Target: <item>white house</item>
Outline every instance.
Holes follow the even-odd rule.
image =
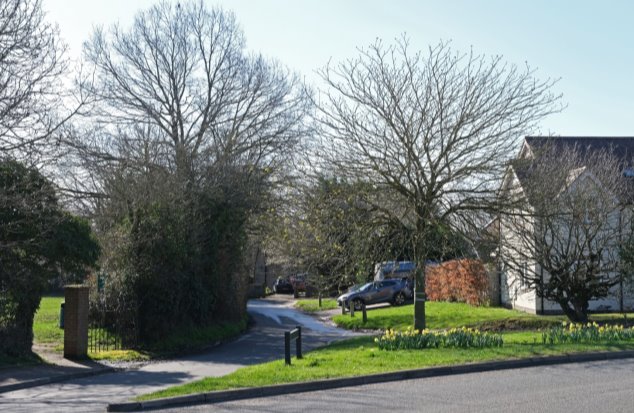
[[[531,313],[544,314],[562,313],[561,306],[538,295],[534,285],[526,282],[527,276],[522,277],[520,273],[532,274],[533,279],[541,283],[549,280],[550,275],[535,260],[530,258],[532,252],[522,256],[522,251],[534,251],[529,248],[521,250],[526,238],[525,234],[534,234],[532,238],[535,243],[547,236],[545,232],[539,233],[535,219],[523,219],[520,229],[512,213],[499,217],[493,228],[498,232],[499,246],[496,252],[500,273],[500,300],[503,305]],[[583,151],[589,160],[593,153],[609,153],[620,160],[623,167],[623,175],[631,178],[634,155],[634,137],[526,137],[517,159],[531,161],[541,146],[547,143],[556,151],[561,151],[565,148]],[[590,301],[589,311],[621,311],[634,309],[634,298],[633,289],[621,281],[612,286],[606,298]],[[606,228],[617,229],[610,248],[601,249],[601,254],[618,254],[618,248],[621,238],[621,230],[626,222],[630,225],[632,197],[625,202],[629,207],[623,208],[624,202],[618,202],[619,207],[608,211]],[[530,209],[531,201],[525,190],[530,184],[520,168],[512,165],[508,168],[500,190],[502,194],[511,194],[515,197],[526,197]],[[567,171],[566,184],[559,188],[552,188],[562,193],[592,186],[600,187],[602,185],[588,168],[581,167]],[[619,275],[611,269],[604,277],[616,280]],[[599,197],[607,203],[617,194],[605,194]],[[627,182],[630,187],[629,196],[634,194],[632,182]],[[596,257],[589,260],[603,261],[601,257]],[[562,236],[559,231],[555,236]],[[614,259],[614,255],[609,256]]]

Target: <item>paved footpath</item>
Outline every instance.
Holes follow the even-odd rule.
[[[108,403],[128,401],[138,395],[209,376],[219,376],[227,374],[243,366],[283,358],[284,332],[297,325],[302,325],[303,345],[306,350],[352,335],[353,333],[323,324],[315,319],[291,308],[292,300],[251,300],[248,305],[248,310],[254,321],[254,325],[247,334],[220,346],[205,354],[199,354],[168,361],[151,363],[137,369],[105,374],[4,393],[0,393],[0,412],[86,412],[105,411]]]

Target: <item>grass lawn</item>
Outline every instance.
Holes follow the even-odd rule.
[[[370,374],[418,368],[463,364],[467,363],[581,352],[634,349],[634,342],[591,344],[541,345],[541,334],[536,332],[504,333],[504,347],[477,349],[464,349],[446,348],[417,350],[383,351],[379,350],[371,337],[361,337],[340,342],[309,352],[300,360],[293,358],[291,366],[286,366],[283,360],[245,367],[223,377],[208,378],[183,385],[173,387],[157,392],[140,396],[137,400],[145,400],[211,391],[247,387],[258,387],[267,385]]]
[[[113,350],[112,351],[90,352],[89,357],[94,360],[125,361],[133,361],[146,360],[203,348],[222,340],[235,336],[246,329],[247,321],[246,319],[239,323],[228,323],[210,327],[193,329],[184,329],[180,331],[176,331],[169,337],[157,344],[139,349]],[[35,315],[33,328],[34,336],[34,343],[43,344],[59,352],[63,352],[63,330],[59,328],[59,313],[60,305],[64,298],[60,296],[47,296],[42,298],[39,308]],[[9,360],[0,360],[0,365],[9,364]],[[24,360],[14,360],[12,364],[24,363]]]
[[[426,302],[426,317],[427,327],[431,329],[440,329],[467,326],[488,330],[502,331],[507,330],[532,330],[548,327],[566,320],[566,316],[549,316],[535,315],[513,310],[497,307],[476,307],[464,303],[446,302]],[[363,324],[361,315],[358,311],[353,318],[349,315],[337,315],[332,319],[339,327],[350,329],[404,329],[413,325],[413,304],[396,307],[386,307],[367,310],[367,323]],[[622,314],[600,314],[589,317],[595,321],[603,321],[611,319],[622,319]]]
[[[61,351],[63,350],[63,330],[59,328],[60,303],[65,299],[61,296],[47,296],[42,298],[39,308],[35,315],[33,327],[34,339],[35,343],[41,343],[52,344]]]
[[[63,297],[52,296],[52,297],[43,297],[39,308],[35,315],[33,329],[35,343],[47,344],[59,351],[63,351],[63,330],[59,329],[58,325],[59,321],[59,312],[60,304],[63,300]],[[24,366],[42,363],[44,361],[35,354],[22,357],[11,357],[0,354],[0,368]]]
[[[319,307],[318,303],[318,299],[300,299],[296,302],[295,306],[299,309],[306,312],[316,312],[325,310],[329,310],[338,308],[336,300],[331,298],[323,298],[322,301],[322,307]]]

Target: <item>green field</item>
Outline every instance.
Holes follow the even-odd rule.
[[[476,349],[443,348],[418,350],[380,351],[372,337],[361,337],[340,342],[309,352],[300,360],[293,358],[291,366],[286,366],[282,360],[242,368],[224,377],[212,377],[139,397],[138,400],[146,400],[219,390],[250,387],[342,377],[347,377],[426,367],[456,365],[477,362],[564,354],[578,352],[630,350],[634,348],[634,342],[587,344],[541,345],[541,334],[534,332],[503,333],[505,343],[503,347]]]
[[[60,305],[64,298],[60,296],[48,296],[42,298],[39,308],[35,315],[33,329],[35,343],[42,343],[51,344],[60,351],[62,351],[63,339],[63,330],[59,328],[59,319]]]

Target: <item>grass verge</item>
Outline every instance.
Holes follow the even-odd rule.
[[[246,329],[247,325],[247,318],[237,323],[224,323],[210,327],[182,329],[174,332],[168,337],[155,344],[135,349],[116,350],[95,352],[90,352],[89,357],[94,360],[123,361],[141,361],[200,350],[216,343],[238,335]],[[63,330],[59,328],[59,316],[60,304],[65,299],[61,296],[44,296],[41,301],[40,306],[34,318],[33,330],[35,343],[44,344],[56,351],[63,352]],[[0,359],[0,366],[11,364],[15,365],[28,363],[33,364],[40,358],[34,358],[9,360]]]
[[[245,330],[247,326],[247,318],[245,318],[239,322],[223,323],[214,326],[199,328],[188,328],[175,331],[168,337],[155,344],[143,347],[144,350],[157,354],[165,354],[180,353],[202,349],[223,340],[236,336]]]
[[[584,352],[627,350],[634,349],[634,342],[587,344],[545,345],[541,343],[541,333],[535,332],[504,333],[504,347],[477,349],[467,349],[445,348],[418,350],[379,351],[373,337],[360,337],[336,343],[307,353],[302,360],[294,359],[291,366],[286,366],[283,360],[245,367],[223,377],[208,378],[183,385],[173,387],[157,392],[139,396],[136,400],[147,400],[220,390],[249,387],[259,387],[269,385],[372,374],[427,367],[454,365],[460,365],[468,363]]]
[[[426,302],[426,319],[427,327],[431,329],[442,329],[466,326],[473,327],[486,331],[531,330],[550,327],[566,320],[565,316],[548,316],[536,315],[498,307],[476,307],[464,303],[446,302]],[[371,309],[367,312],[367,321],[364,325],[361,315],[357,313],[354,318],[349,315],[335,315],[332,320],[341,328],[354,329],[384,330],[388,328],[397,329],[404,329],[413,325],[413,304],[397,307],[387,307]],[[622,314],[598,314],[590,316],[593,321],[623,320]]]
[[[63,330],[59,328],[60,305],[64,299],[62,296],[46,296],[41,299],[40,306],[34,317],[33,331],[34,335],[34,341],[38,343],[43,343],[56,345],[63,345]]]
[[[315,312],[334,309],[339,308],[335,299],[328,298],[324,298],[322,301],[322,305],[323,306],[319,307],[318,299],[299,299],[294,306],[303,311],[313,313],[311,312]]]

